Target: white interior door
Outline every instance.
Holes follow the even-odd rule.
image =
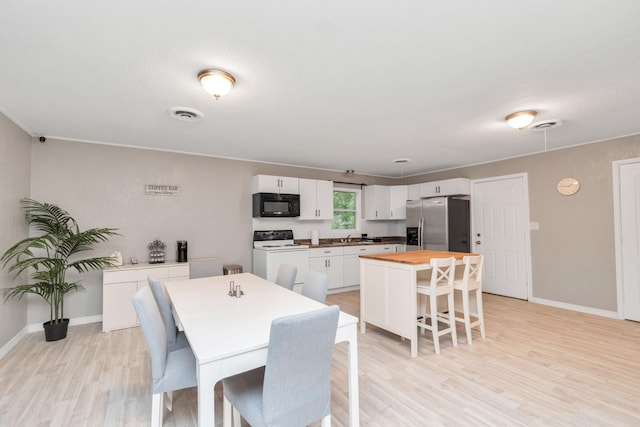
[[[472,229],[472,251],[484,255],[483,290],[487,292],[527,300],[529,292],[530,264],[528,213],[528,194],[525,174],[502,177],[497,177],[472,181],[471,189]]]
[[[619,179],[619,202],[618,209],[620,221],[619,228],[620,233],[616,240],[620,242],[620,251],[618,255],[621,268],[618,271],[618,275],[622,280],[623,318],[632,320],[640,321],[640,158],[637,162],[618,165]]]

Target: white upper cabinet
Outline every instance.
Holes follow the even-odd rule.
[[[333,181],[304,179],[299,179],[300,203],[300,220],[333,220]]]
[[[408,186],[404,185],[398,185],[389,187],[390,191],[389,196],[389,201],[390,219],[397,220],[402,220],[406,219],[406,202],[408,199]]]
[[[407,186],[407,200],[418,200],[421,198],[420,195],[420,188],[421,184],[413,184]]]
[[[253,177],[252,193],[271,193],[294,194],[300,194],[299,185],[299,178],[264,175],[257,175]]]
[[[401,220],[406,219],[407,186],[393,186],[371,185],[365,188],[365,219],[370,220]]]
[[[466,178],[456,178],[442,181],[424,183],[420,184],[420,198],[426,198],[442,196],[461,195],[470,195],[470,180]]]

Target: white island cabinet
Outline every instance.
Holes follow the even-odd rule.
[[[163,263],[161,264],[139,264],[114,267],[103,270],[103,332],[138,326],[138,320],[132,303],[132,299],[136,292],[143,287],[148,285],[148,276],[152,276],[157,279],[164,282],[171,280],[189,279],[189,263]]]

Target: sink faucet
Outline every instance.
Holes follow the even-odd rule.
[[[350,240],[351,234],[349,234],[346,239],[347,242],[351,242],[351,238]]]

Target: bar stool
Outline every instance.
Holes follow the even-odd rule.
[[[457,346],[457,340],[455,324],[455,309],[453,295],[453,286],[455,267],[455,257],[448,258],[433,258],[430,260],[431,270],[431,277],[428,281],[423,279],[418,278],[417,289],[418,297],[423,296],[422,301],[422,321],[418,320],[417,324],[422,330],[427,329],[431,331],[433,338],[435,353],[440,354],[439,336],[446,334],[451,334],[453,346]],[[437,302],[438,296],[447,296],[447,310],[438,312]],[[444,329],[439,329],[438,321],[447,325]],[[429,309],[428,314],[426,300],[427,296],[429,300]],[[430,319],[430,325],[426,321],[428,316]]]
[[[461,293],[462,301],[462,318],[456,313],[455,321],[464,324],[468,344],[472,344],[472,328],[479,326],[481,337],[485,338],[485,330],[482,300],[482,281],[483,256],[463,256],[464,273],[461,280],[454,280],[454,293],[457,291]],[[475,300],[477,313],[471,313],[470,304],[470,294],[475,291]],[[471,320],[472,315],[476,320]]]

